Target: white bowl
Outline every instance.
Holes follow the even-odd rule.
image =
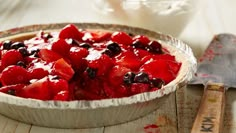
[[[0,113],[13,119],[32,124],[42,126],[62,128],[78,128],[97,127],[117,124],[136,119],[145,115],[156,109],[173,93],[178,89],[184,87],[188,81],[189,81],[196,69],[196,60],[193,55],[192,50],[185,44],[179,40],[176,39],[169,36],[143,29],[119,25],[87,23],[75,23],[76,26],[83,29],[103,29],[113,31],[124,31],[128,33],[144,34],[150,37],[150,38],[160,40],[169,51],[174,55],[178,61],[183,62],[177,78],[159,90],[152,92],[148,92],[128,97],[123,98],[86,101],[72,101],[68,102],[56,101],[43,101],[39,100],[22,98],[0,93]],[[0,32],[0,41],[8,39],[18,39],[24,37],[26,38],[31,35],[40,30],[55,30],[63,28],[67,23],[62,23],[60,24],[53,24],[35,25],[18,28]]]
[[[165,34],[169,34],[176,37],[180,35],[183,30],[190,20],[193,19],[194,14],[197,12],[200,6],[200,0],[92,0],[94,1],[93,5],[95,13],[97,13],[99,17],[103,18],[103,22],[110,23],[118,24],[122,24],[139,27],[155,31],[161,32]]]

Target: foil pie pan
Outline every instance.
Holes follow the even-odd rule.
[[[86,23],[74,23],[78,28],[87,29],[94,29],[114,31],[124,31],[128,33],[138,34],[142,34],[154,39],[161,41],[164,47],[168,49],[172,55],[175,55],[178,61],[183,62],[179,73],[176,79],[166,85],[162,89],[152,92],[148,92],[122,98],[87,101],[71,101],[67,102],[57,101],[43,101],[39,100],[22,98],[0,93],[0,113],[10,118],[23,122],[40,126],[63,128],[85,128],[107,126],[122,123],[136,119],[146,115],[161,106],[170,95],[171,93],[175,93],[176,90],[184,87],[191,78],[196,70],[196,60],[190,47],[185,44],[181,41],[170,36],[144,29],[129,26],[108,24]],[[58,23],[54,24],[32,25],[8,30],[0,32],[0,41],[8,39],[16,39],[23,36],[29,36],[40,30],[51,31],[63,28],[68,23]]]

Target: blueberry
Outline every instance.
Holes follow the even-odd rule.
[[[84,48],[88,49],[92,47],[90,44],[86,43],[83,43],[79,44],[79,46]]]
[[[29,53],[26,47],[20,47],[18,50],[24,57],[29,55]]]
[[[164,84],[165,86],[165,83],[162,79],[158,78],[154,78],[150,80],[150,85],[153,89],[155,87],[160,89]]]
[[[133,72],[129,72],[125,74],[123,78],[123,80],[124,84],[129,85],[134,82],[134,80],[135,74]]]
[[[139,73],[135,75],[134,80],[134,82],[139,83],[149,83],[149,75],[147,73],[143,72],[139,72]]]
[[[14,95],[16,95],[16,91],[13,89],[9,89],[7,92],[7,94],[12,95],[16,96]]]
[[[107,49],[109,50],[114,54],[119,54],[121,52],[121,48],[120,47],[117,43],[113,42],[109,42],[107,45]]]
[[[25,47],[25,44],[21,42],[16,42],[11,45],[11,49],[19,49],[21,47]]]
[[[3,49],[6,50],[7,50],[11,49],[12,41],[8,40],[4,41],[2,45],[3,45]]]
[[[31,55],[35,55],[33,56],[38,57],[38,52],[41,50],[37,49],[33,49],[35,50],[30,50],[32,51],[28,54]]]
[[[150,51],[150,52],[159,54],[164,53],[162,51],[162,47],[160,43],[156,41],[151,41],[148,46],[148,51]]]
[[[26,64],[22,61],[18,61],[16,65],[21,67],[26,68]]]
[[[145,49],[146,48],[145,45],[144,45],[139,41],[137,40],[132,43],[132,47],[135,48]]]
[[[88,67],[86,70],[87,73],[90,78],[93,79],[96,77],[97,69],[91,68]]]
[[[114,54],[109,50],[107,49],[102,53],[108,55],[110,57],[114,56]]]

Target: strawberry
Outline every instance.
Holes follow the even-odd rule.
[[[137,35],[135,36],[134,36],[132,40],[134,41],[132,42],[138,41],[142,43],[144,45],[148,45],[148,44],[150,41],[148,37],[143,35]]]
[[[146,56],[151,55],[151,53],[145,50],[141,49],[134,49],[134,54],[137,56],[141,59]]]
[[[17,84],[15,85],[10,85],[4,86],[0,88],[0,92],[6,93],[9,94],[18,96],[19,91],[26,85],[24,84]]]
[[[39,57],[43,60],[47,62],[53,62],[63,57],[60,56],[60,55],[55,52],[51,50],[45,49],[41,49],[38,54],[39,54]]]
[[[149,84],[139,83],[133,83],[130,88],[130,90],[132,94],[136,94],[146,92],[149,90]]]
[[[141,60],[142,63],[144,63],[150,60],[158,60],[159,59],[164,60],[175,61],[175,57],[169,54],[157,54],[155,55],[150,55],[144,56]]]
[[[78,56],[80,59],[80,57],[85,58],[89,53],[87,49],[86,48],[76,47],[71,47],[69,53],[70,51],[70,56],[77,56],[73,58],[77,58],[78,60]]]
[[[32,68],[34,69],[30,69],[28,70],[30,77],[30,79],[39,79],[44,78],[44,77],[49,75],[49,72],[46,70],[42,68]]]
[[[51,50],[64,57],[68,57],[67,56],[71,47],[65,40],[66,39],[58,39],[58,40],[52,43],[52,45]]]
[[[88,63],[88,67],[91,68],[99,70],[97,72],[97,76],[101,76],[106,74],[108,69],[109,71],[110,69],[114,64],[113,60],[107,55],[106,54],[102,54],[100,57],[100,58],[94,60],[90,60]]]
[[[53,100],[60,101],[69,101],[69,91],[62,91],[58,92],[54,97]]]
[[[0,71],[1,73],[4,68],[3,64],[2,66],[2,61],[0,59]]]
[[[26,56],[28,57],[24,57],[25,62],[26,64],[30,64],[30,63],[35,61],[33,60],[37,61],[35,60],[39,60],[39,58],[31,56]]]
[[[87,64],[86,60],[84,59],[89,53],[87,49],[78,47],[71,47],[69,53],[69,58],[73,67],[76,70],[80,70],[81,68],[81,72],[82,71],[86,68]]]
[[[49,89],[50,89],[49,86],[49,81],[48,77],[45,77],[45,78],[38,80],[27,86],[26,86],[20,90],[22,91],[19,92],[19,96],[26,98],[30,98],[44,100],[49,100],[51,99],[51,95]]]
[[[52,96],[54,96],[58,94],[59,92],[64,91],[68,91],[69,90],[69,86],[67,81],[63,79],[54,79],[56,80],[50,79],[49,81],[49,85]]]
[[[16,62],[23,61],[23,57],[21,53],[18,51],[14,49],[11,49],[13,50],[5,51],[7,52],[2,55],[2,60],[1,60],[2,62],[2,66],[5,67],[6,67],[10,65],[15,65],[18,63]]]
[[[132,43],[132,39],[129,35],[124,32],[114,32],[111,37],[111,40],[114,42],[121,44],[127,45],[131,45]]]
[[[180,68],[182,64],[174,61],[167,61],[168,66],[171,71],[171,73],[172,71],[174,75],[178,75],[176,74],[178,73]]]
[[[176,77],[171,70],[168,65],[168,62],[165,60],[151,60],[149,61],[140,67],[140,71],[144,71],[144,72],[148,73],[150,78],[159,78],[163,79],[166,84],[167,84],[171,81]]]
[[[1,77],[1,81],[3,85],[8,85],[21,84],[28,83],[30,78],[29,79],[29,74],[26,69],[23,68],[19,66],[12,65],[7,67],[2,71]]]
[[[110,39],[111,35],[111,34],[110,32],[100,31],[87,31],[83,33],[85,34],[84,35],[82,39],[82,40],[86,42],[100,42]]]
[[[175,61],[175,56],[168,54],[156,54],[158,55],[154,55],[154,59],[160,59],[164,60]]]
[[[131,69],[132,70],[136,70],[141,66],[141,62],[140,60],[133,52],[129,51],[124,51],[126,52],[123,52],[116,57],[116,62],[118,65],[122,65],[123,66]]]
[[[122,84],[123,82],[124,75],[128,72],[131,71],[130,69],[120,65],[117,65],[112,68],[111,69],[109,73],[109,79],[108,79],[110,84],[113,86],[118,86]]]
[[[71,24],[70,24],[66,26],[59,32],[59,38],[62,39],[69,39],[71,38],[79,41],[82,40],[83,34],[83,33],[79,31],[75,25]]]
[[[54,64],[52,69],[53,73],[59,76],[59,77],[68,81],[69,80],[73,77],[74,73],[74,71],[68,63],[62,58],[58,60],[54,63]]]

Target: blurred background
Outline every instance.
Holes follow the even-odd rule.
[[[224,32],[235,33],[236,35],[236,30],[234,14],[236,14],[236,10],[234,6],[236,2],[235,0],[86,0],[43,0],[0,0],[0,31],[21,26],[36,24],[70,22],[85,22],[108,23],[113,23],[122,24],[141,27],[172,35],[188,43],[193,49],[196,56],[199,57],[207,46],[209,42],[215,34]]]

